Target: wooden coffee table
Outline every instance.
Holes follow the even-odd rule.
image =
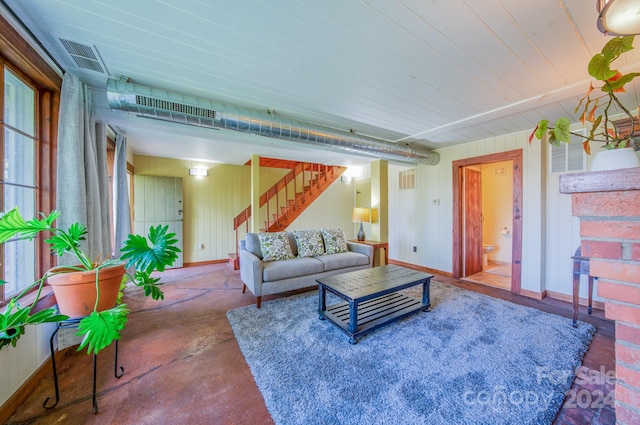
[[[321,320],[326,319],[344,332],[349,336],[349,342],[353,344],[357,343],[357,338],[368,332],[419,311],[428,311],[430,307],[430,281],[433,275],[394,265],[378,267],[340,274],[325,278],[317,279],[319,286],[319,302],[318,313]],[[423,291],[421,300],[399,292],[404,289],[422,284]],[[327,291],[345,301],[328,307],[326,305],[326,295]]]

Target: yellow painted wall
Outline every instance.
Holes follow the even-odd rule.
[[[229,253],[235,251],[235,234],[233,230],[233,219],[241,210],[249,205],[250,168],[246,166],[208,163],[204,164],[200,162],[134,155],[134,164],[135,174],[178,177],[183,177],[184,215],[183,231],[184,263],[226,259]],[[203,166],[207,168],[209,174],[206,178],[189,176],[189,167]],[[196,250],[196,244],[204,244],[204,250]]]
[[[495,246],[494,251],[488,254],[488,259],[504,262],[511,263],[512,251],[512,237],[511,228],[513,220],[512,208],[513,202],[513,165],[511,160],[482,165],[482,214],[483,218],[482,229],[483,244],[490,244]],[[505,227],[510,231],[507,235],[501,234],[500,230]]]
[[[184,208],[183,239],[184,263],[190,263],[228,259],[228,254],[236,250],[236,235],[233,229],[233,219],[237,214],[250,205],[250,167],[226,164],[222,164],[134,155],[134,174],[177,177],[183,177],[183,202]],[[338,180],[310,207],[292,224],[291,229],[330,227],[344,227],[348,238],[351,230],[350,212],[353,207],[353,188],[349,185],[345,185]],[[260,193],[264,192],[285,174],[288,170],[263,167],[260,170]],[[208,176],[199,178],[188,175],[191,167],[208,167]],[[239,234],[239,239],[244,239],[244,224]],[[196,245],[204,245],[204,250],[196,250]],[[336,213],[326,214],[331,209]]]

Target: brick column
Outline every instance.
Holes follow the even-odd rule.
[[[616,321],[616,338],[615,349],[616,371],[615,405],[617,424],[640,424],[640,168],[562,175],[560,181],[560,192],[572,194],[572,214],[580,218],[581,254],[590,258],[590,274],[598,277],[598,296],[605,298],[605,317]]]

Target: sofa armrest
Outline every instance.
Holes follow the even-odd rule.
[[[373,267],[373,258],[374,248],[370,245],[347,241],[347,245],[349,250],[353,252],[357,252],[369,256],[369,267]]]
[[[239,253],[240,255],[240,275],[243,282],[257,298],[262,295],[263,271],[263,262],[256,256],[250,252],[242,249]]]

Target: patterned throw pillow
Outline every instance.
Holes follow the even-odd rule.
[[[263,256],[262,262],[267,262],[294,258],[286,232],[278,232],[262,233],[262,232],[258,234],[260,242],[260,246]]]
[[[325,250],[321,233],[319,230],[306,230],[298,231],[294,230],[293,232],[298,249],[298,257],[313,257],[323,255]]]
[[[339,228],[340,229],[321,229],[322,235],[324,239],[325,248],[326,254],[331,254],[336,253],[347,252],[348,250],[346,239],[343,229]]]

